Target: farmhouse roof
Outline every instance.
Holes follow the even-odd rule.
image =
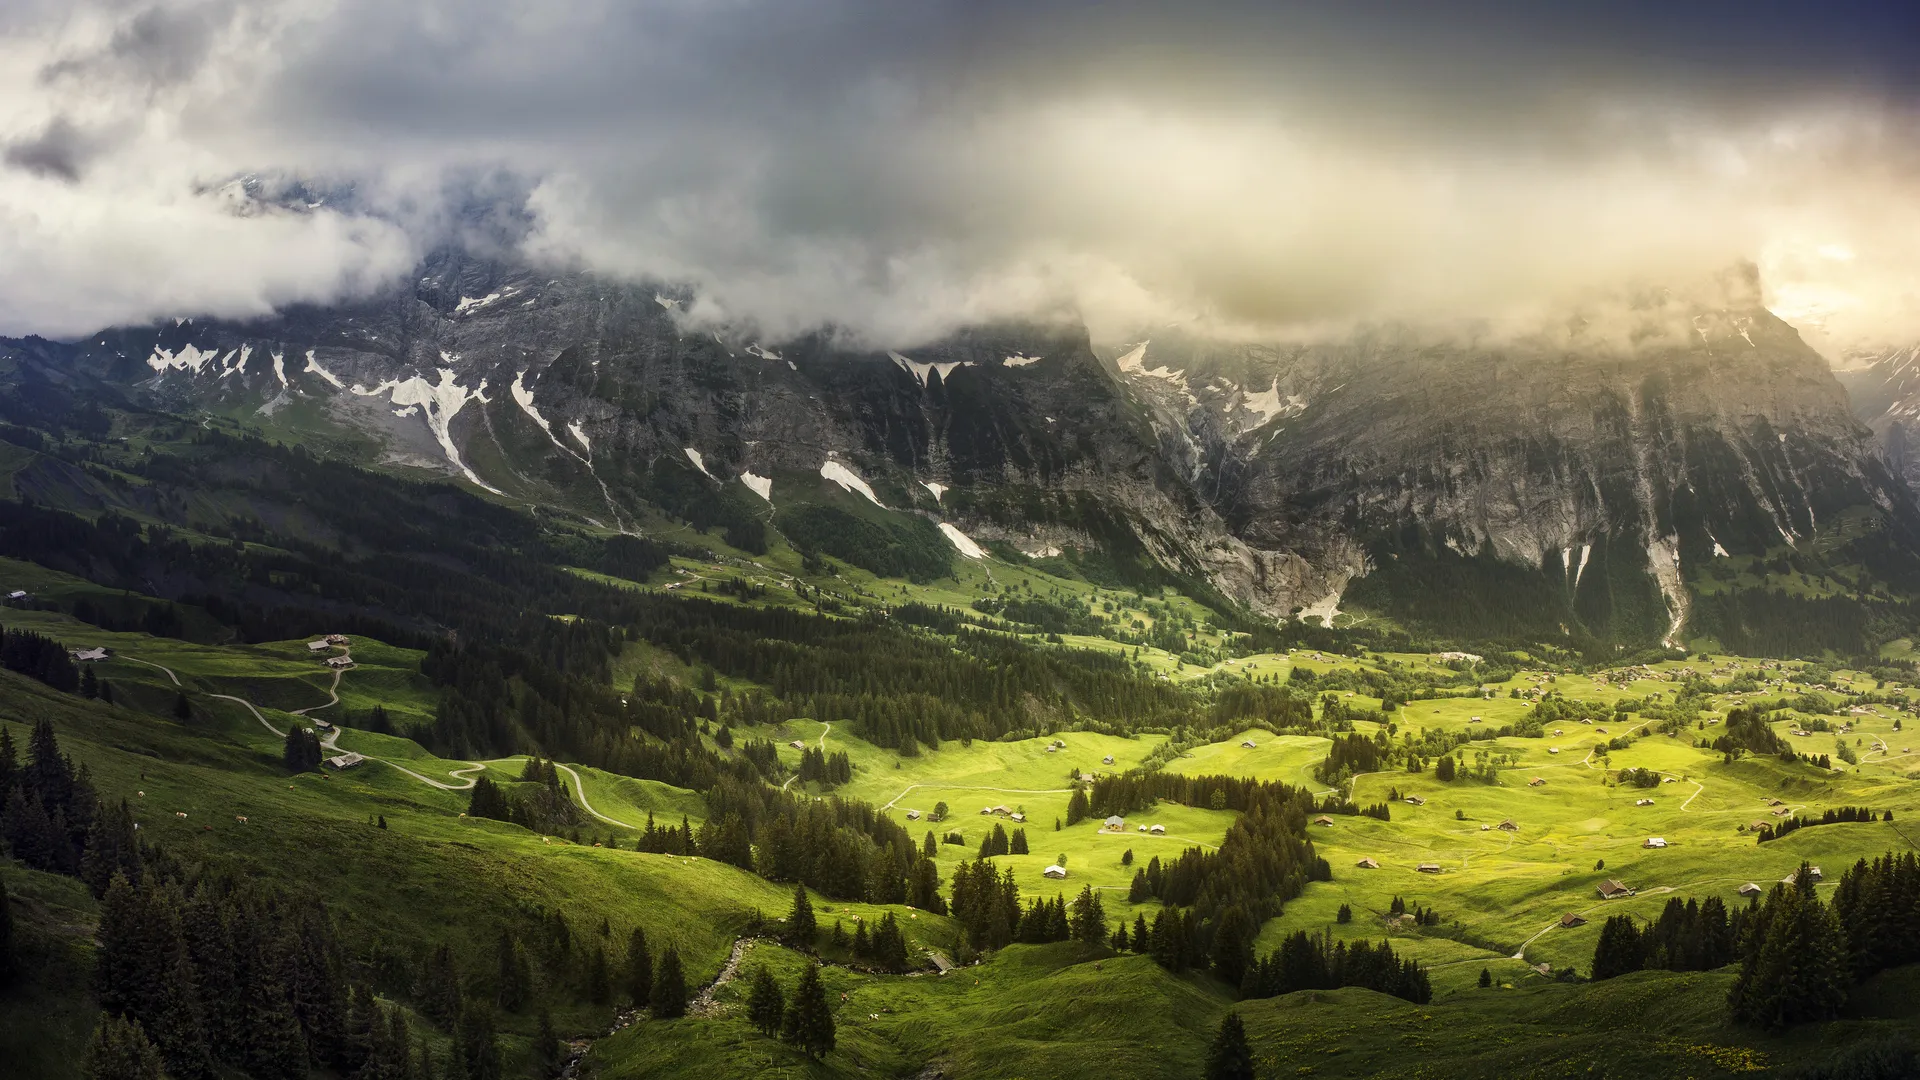
[[[1062,879],[1067,876],[1067,872],[1064,867],[1057,865],[1051,865],[1043,869],[1042,874],[1046,877],[1056,879]]]
[[[317,639],[307,643],[307,648],[313,652],[319,652],[324,651],[330,647],[324,639]]]
[[[1330,816],[1322,815],[1315,818],[1313,823],[1316,825],[1326,826],[1330,826],[1334,824],[1333,820]]]
[[[1378,869],[1379,865],[1377,861],[1370,857],[1362,857],[1356,864],[1357,868],[1372,869]]]
[[[1574,927],[1586,924],[1587,920],[1579,914],[1570,912],[1565,914],[1561,917],[1560,924],[1563,927]]]
[[[1416,867],[1417,872],[1437,874],[1441,872],[1440,864],[1428,862],[1418,863]]]
[[[1149,827],[1149,832],[1163,834],[1166,832],[1166,827],[1161,824],[1155,824]]]
[[[1518,828],[1517,823],[1510,819],[1506,819],[1499,823],[1498,828],[1504,831],[1517,832]]]
[[[1747,896],[1758,895],[1764,891],[1757,883],[1749,882],[1740,886],[1737,891],[1741,896]]]
[[[1598,885],[1598,891],[1602,898],[1609,899],[1634,895],[1634,890],[1617,879],[1609,879]]]
[[[1104,823],[1105,827],[1117,829],[1124,827],[1125,821],[1123,817],[1115,815],[1107,818]]]
[[[344,769],[356,766],[362,763],[365,759],[361,754],[350,752],[328,759],[328,764],[336,769]]]

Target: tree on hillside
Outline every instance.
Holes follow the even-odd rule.
[[[103,1010],[138,1020],[158,1047],[171,1074],[182,1080],[208,1075],[209,1054],[195,1001],[196,983],[183,932],[177,890],[150,884],[137,890],[123,875],[115,875],[100,906],[95,984]]]
[[[655,981],[650,994],[652,1012],[655,1019],[672,1019],[685,1016],[688,1004],[688,993],[677,948],[669,946],[662,954],[657,969]]]
[[[87,1080],[165,1080],[162,1058],[138,1022],[102,1012],[89,1044],[85,1067]]]
[[[1590,978],[1597,981],[1640,970],[1645,966],[1646,948],[1642,933],[1630,915],[1610,916],[1603,926],[1596,945]]]
[[[654,980],[653,964],[644,929],[635,925],[628,942],[623,982],[625,991],[634,1006],[639,1009],[648,1005]]]
[[[1792,885],[1775,888],[1747,926],[1743,939],[1741,968],[1728,998],[1734,1020],[1776,1030],[1798,1023],[1831,1019],[1845,1002],[1849,980],[1845,941],[1833,911],[1816,896],[1808,867],[1804,862]]]
[[[1452,755],[1444,755],[1436,761],[1434,775],[1437,780],[1449,782],[1455,778],[1455,763]]]
[[[295,773],[310,771],[321,763],[323,752],[316,734],[311,730],[296,725],[285,734],[283,748],[283,762],[289,771]]]
[[[526,1003],[531,987],[531,977],[526,957],[509,929],[502,927],[497,940],[497,977],[495,1003],[503,1011],[511,1013],[520,1011]]]
[[[511,810],[505,795],[498,786],[485,776],[477,778],[471,793],[468,813],[469,817],[506,821],[511,818]]]
[[[502,1080],[502,1064],[496,1038],[492,1009],[485,1003],[474,998],[468,1001],[456,1026],[454,1045],[458,1059],[464,1068],[465,1080]]]
[[[1104,943],[1108,936],[1103,903],[1090,886],[1085,886],[1073,902],[1070,923],[1070,932],[1076,940],[1095,945]]]
[[[592,946],[588,961],[585,985],[585,990],[588,1000],[597,1005],[605,1005],[611,997],[611,989],[608,965],[604,946],[596,941]]]
[[[788,943],[803,949],[813,948],[817,931],[816,917],[804,885],[798,885],[795,890],[793,903],[784,928],[784,935]]]
[[[1209,1051],[1205,1076],[1207,1080],[1255,1080],[1253,1057],[1244,1026],[1237,1013],[1230,1013],[1221,1022]]]
[[[1027,839],[1024,829],[1015,829],[1010,837],[1008,854],[1017,855],[1025,855],[1030,853]]]
[[[122,799],[115,808],[104,808],[97,814],[89,832],[85,851],[80,866],[80,876],[97,898],[104,896],[114,874],[123,874],[136,886],[141,880],[141,862],[132,816],[126,800]]]
[[[1086,818],[1090,815],[1090,804],[1084,789],[1076,787],[1069,799],[1066,816],[1066,825],[1073,825]]]
[[[0,988],[6,987],[11,981],[15,969],[13,931],[10,909],[4,878],[0,878]]]
[[[563,1044],[556,1033],[550,1011],[543,1005],[538,1013],[536,1030],[531,1049],[533,1071],[538,1080],[551,1080],[558,1075],[564,1055]]]
[[[835,1024],[817,964],[809,964],[803,973],[785,1017],[782,1030],[782,1038],[816,1059],[822,1058],[835,1046]]]
[[[756,965],[748,1000],[748,1017],[753,1026],[765,1035],[773,1036],[779,1033],[784,1019],[785,1004],[781,990],[768,968],[763,964]]]
[[[177,720],[186,721],[192,719],[192,708],[191,703],[185,691],[181,690],[177,694],[173,709],[173,715]]]

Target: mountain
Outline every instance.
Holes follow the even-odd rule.
[[[76,343],[0,342],[0,354],[48,384],[74,379],[164,410],[213,413],[351,459],[454,476],[509,500],[550,506],[610,529],[633,529],[654,514],[713,529],[745,552],[764,550],[769,525],[793,541],[888,573],[933,573],[947,560],[991,548],[1118,585],[1186,581],[1263,615],[1332,618],[1344,608],[1448,634],[1545,635],[1640,643],[1679,637],[1702,577],[1717,560],[1758,561],[1844,532],[1879,557],[1878,581],[1906,573],[1920,528],[1912,494],[1889,471],[1824,360],[1760,305],[1750,276],[1710,304],[1654,297],[1610,324],[1576,322],[1528,335],[1427,334],[1388,325],[1322,344],[1248,344],[1166,327],[1128,343],[1097,344],[1076,324],[974,326],[915,348],[866,350],[824,333],[780,344],[693,327],[681,314],[687,295],[446,251],[423,264],[410,283],[366,300],[244,323],[191,320],[107,331]],[[808,508],[838,491],[868,509]],[[1825,550],[1826,563],[1860,562],[1859,552]]]
[[[1920,485],[1920,447],[1916,447],[1916,435],[1920,435],[1920,346],[1905,346],[1863,350],[1850,354],[1836,375],[1848,393],[1854,415],[1871,429],[1888,468],[1910,488]]]

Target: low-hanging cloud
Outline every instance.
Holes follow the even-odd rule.
[[[1567,311],[1601,292],[1706,279],[1740,259],[1759,263],[1771,303],[1833,344],[1920,337],[1920,196],[1904,27],[1862,21],[1794,22],[1764,3],[1717,22],[1655,8],[1589,15],[1492,4],[1347,4],[1316,13],[1261,4],[1010,3],[518,2],[27,2],[0,17],[0,332],[79,335],[104,324],[201,313],[236,317],[363,293],[395,280],[486,203],[529,257],[693,289],[696,317],[750,324],[771,338],[829,325],[874,342],[904,346],[966,322],[1069,312],[1109,332],[1188,318],[1250,334],[1308,334],[1379,319],[1444,320]],[[351,192],[351,198],[261,199],[248,174],[300,192]]]

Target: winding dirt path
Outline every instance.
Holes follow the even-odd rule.
[[[478,762],[467,762],[460,768],[449,770],[447,774],[457,782],[447,783],[419,773],[392,760],[363,754],[365,760],[384,764],[420,782],[444,791],[461,791],[470,789],[475,785],[478,773],[484,772],[487,766]],[[283,739],[287,733],[270,722],[252,701],[234,695],[209,693],[207,697],[241,704],[268,732]],[[290,715],[305,717],[308,713],[331,707],[339,703],[338,686],[345,669],[335,669],[329,689],[329,700],[325,703],[289,711]],[[176,687],[185,687],[174,671],[164,665],[125,654],[119,654],[119,658],[161,670]],[[336,745],[342,731],[336,724],[320,741],[323,750],[344,752]],[[589,808],[589,813],[615,824],[619,823],[603,817]],[[343,649],[342,655],[350,655],[350,648]],[[576,773],[575,782],[579,788],[579,779]]]
[[[579,805],[590,815],[603,822],[629,829],[637,829],[638,827],[602,814],[592,806],[585,794],[583,780],[572,766],[555,762],[555,768],[572,778]]]

